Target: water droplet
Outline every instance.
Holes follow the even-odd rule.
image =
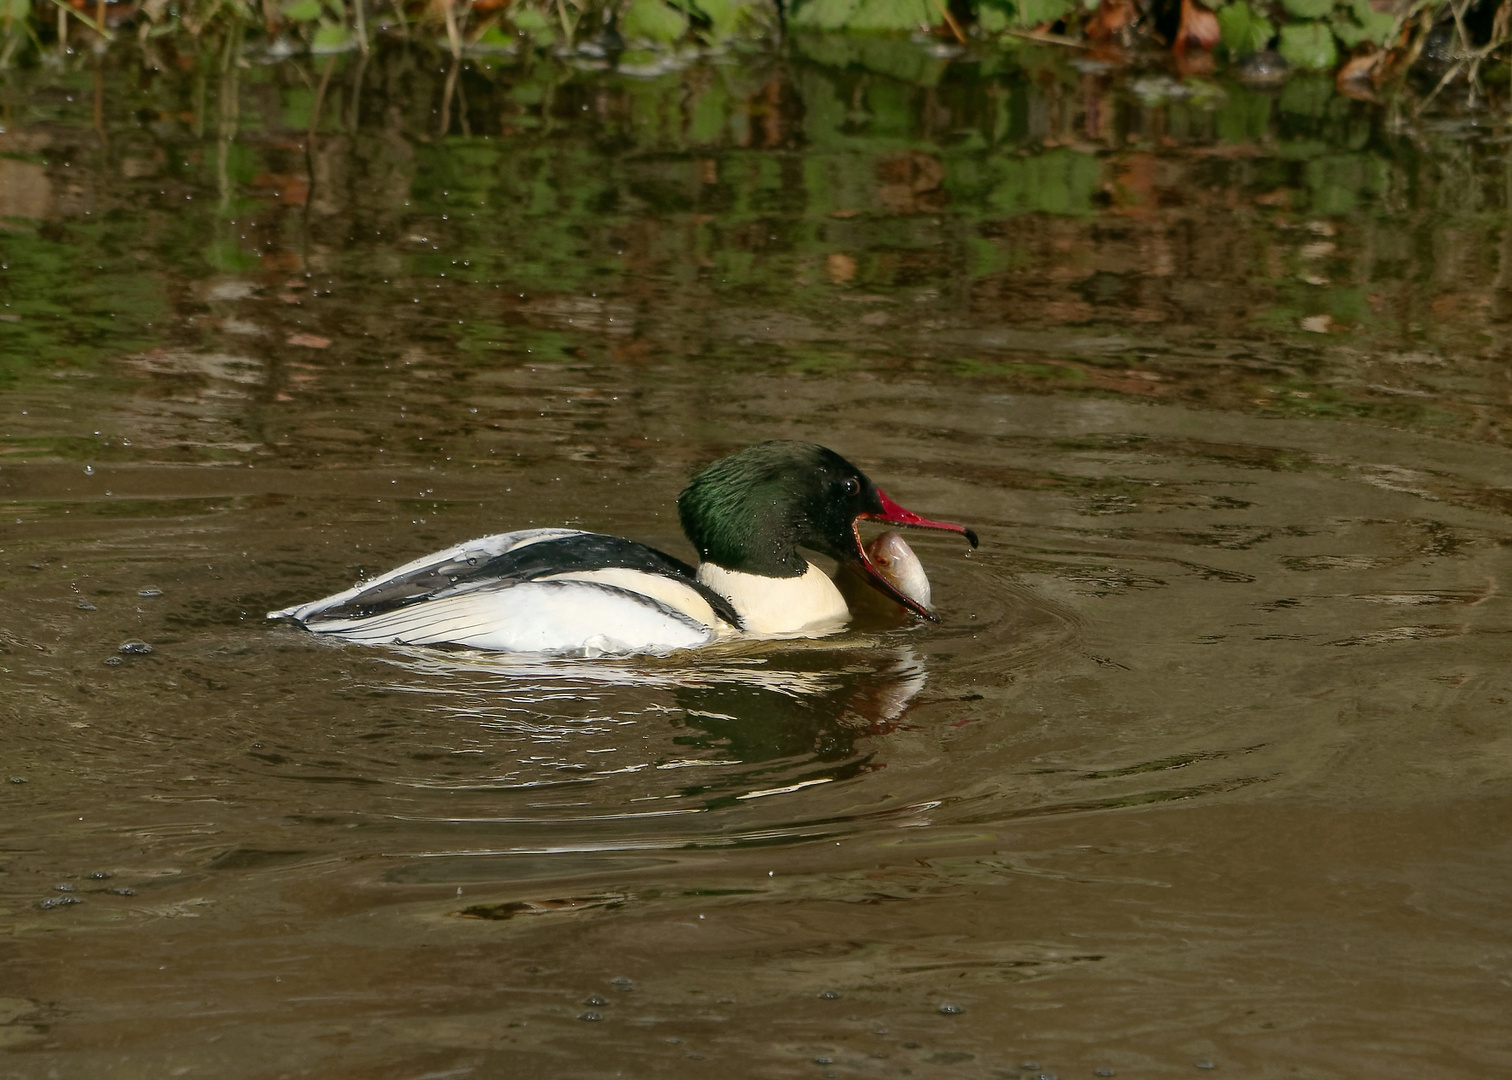
[[[942,1014],[947,1015],[958,1015],[964,1013],[964,1008],[958,1004],[946,1002],[940,1005],[937,1011]]]

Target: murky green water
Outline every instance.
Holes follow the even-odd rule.
[[[421,51],[271,65],[218,52],[9,75],[0,138],[0,1000],[0,1076],[455,1077],[1033,1076],[1486,1077],[1512,1072],[1512,740],[1507,591],[1512,530],[1508,129],[1497,117],[1413,116],[1298,79],[1277,91],[1109,72],[1041,52],[950,64],[915,46],[806,41],[791,59],[724,60],[642,75],[476,63],[454,73]],[[976,526],[982,549],[916,536],[944,622],[916,626],[868,605],[839,639],[659,660],[550,663],[335,645],[261,617],[464,537],[562,523],[631,536],[687,556],[672,502],[691,469],[750,441],[813,438],[849,456],[906,506]]]

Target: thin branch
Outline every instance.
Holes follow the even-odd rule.
[[[101,24],[95,22],[78,10],[71,7],[62,0],[50,0],[60,11],[60,27],[67,25],[63,15],[72,14],[81,22],[97,33],[107,41],[114,42],[115,36]],[[59,36],[66,40],[66,33]]]

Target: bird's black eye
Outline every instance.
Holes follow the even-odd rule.
[[[861,487],[858,479],[854,477],[847,477],[843,484],[844,489],[847,495],[853,496],[859,494]]]

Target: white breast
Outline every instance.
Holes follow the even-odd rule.
[[[706,562],[697,567],[698,580],[728,600],[743,620],[745,633],[760,636],[816,636],[840,630],[849,620],[850,612],[838,589],[823,571],[811,564],[802,576],[790,578],[772,578],[734,571]]]

